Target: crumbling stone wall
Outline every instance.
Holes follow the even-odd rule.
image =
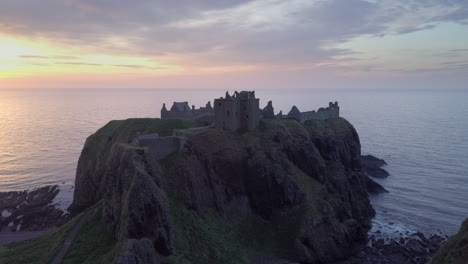
[[[162,159],[174,153],[180,152],[184,146],[186,141],[186,137],[178,136],[173,136],[161,137],[155,133],[151,135],[146,135],[138,137],[138,144],[142,147],[147,147],[157,160]]]

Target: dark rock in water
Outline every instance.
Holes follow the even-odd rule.
[[[4,192],[0,193],[0,213],[4,216],[0,215],[0,230],[7,229],[10,231],[36,231],[43,230],[60,225],[69,218],[58,209],[52,204],[53,200],[60,190],[57,185],[53,186],[47,186],[31,190]]]
[[[371,155],[364,155],[360,158],[362,169],[365,173],[366,172],[369,176],[379,178],[384,178],[389,176],[389,174],[386,170],[381,168],[383,166],[388,164],[382,159],[377,158]]]
[[[385,188],[376,182],[366,175],[364,175],[365,182],[366,186],[368,192],[372,194],[385,193],[389,191],[385,189]]]
[[[431,259],[435,251],[440,248],[445,241],[443,237],[437,235],[433,235],[429,238],[422,234],[418,234],[406,239],[402,237],[398,239],[391,239],[385,242],[382,238],[378,240],[370,246],[364,246],[355,252],[353,256],[347,260],[334,263],[337,264],[372,264],[376,263],[385,264],[427,264]],[[451,262],[440,262],[443,263],[453,263]]]
[[[377,157],[370,155],[362,155],[361,158],[361,164],[364,166],[368,166],[381,167],[387,164],[385,160],[377,158]]]

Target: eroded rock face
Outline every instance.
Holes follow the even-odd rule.
[[[103,219],[109,226],[120,242],[126,239],[137,239],[148,238],[153,244],[153,246],[159,254],[168,255],[173,252],[173,241],[170,223],[168,203],[165,192],[158,186],[160,171],[155,160],[143,149],[136,148],[123,144],[115,144],[112,148],[106,167],[108,168],[105,175],[108,186],[103,202],[104,207],[103,214]]]
[[[389,174],[386,170],[382,168],[385,164],[386,166],[388,164],[382,159],[377,158],[371,155],[365,155],[361,156],[361,163],[363,171],[367,173],[369,176],[377,178],[384,178],[389,176]]]
[[[459,264],[468,263],[468,218],[463,223],[458,233],[448,239],[448,240],[444,245],[435,255],[430,263],[431,264],[446,264],[444,263]]]
[[[172,162],[185,166],[173,166],[165,170],[164,184],[166,192],[173,194],[190,208],[203,212],[204,208],[216,209],[222,214],[229,215],[229,212],[253,212],[269,221],[281,223],[282,219],[276,219],[278,214],[289,215],[294,211],[300,211],[299,221],[297,223],[300,227],[295,240],[295,255],[292,260],[309,263],[320,262],[328,262],[349,256],[354,244],[365,241],[370,219],[375,213],[368,200],[365,177],[360,170],[360,148],[359,139],[353,127],[344,120],[339,119],[342,131],[335,133],[334,127],[326,127],[329,131],[327,135],[316,136],[316,132],[325,128],[297,125],[293,127],[282,126],[272,129],[257,131],[244,136],[215,130],[207,131],[189,138],[184,152]],[[315,142],[321,143],[318,149]],[[248,203],[243,202],[247,198]]]
[[[155,264],[160,263],[155,252],[150,240],[145,238],[139,240],[133,239],[129,239],[122,243],[122,247],[120,250],[120,254],[113,263],[118,264]]]
[[[76,212],[102,200],[104,205],[104,220],[120,242],[133,241],[146,241],[141,251],[128,246],[129,256],[144,254],[139,257],[117,263],[152,263],[134,261],[148,259],[148,240],[158,255],[170,255],[177,251],[174,247],[168,199],[182,203],[186,208],[194,210],[202,217],[207,209],[218,212],[220,217],[239,217],[257,215],[281,229],[283,225],[291,225],[295,228],[290,232],[292,252],[288,257],[292,260],[307,263],[325,263],[345,258],[350,255],[353,247],[365,240],[374,211],[369,203],[365,176],[361,169],[359,137],[353,127],[344,119],[339,118],[323,121],[312,122],[303,125],[291,120],[261,124],[259,129],[245,134],[241,134],[211,129],[189,136],[183,152],[158,162],[143,149],[129,145],[133,132],[128,132],[132,123],[109,124],[88,139],[78,166],[75,199],[72,209]],[[140,131],[152,132],[141,124]],[[120,133],[123,128],[126,132]]]

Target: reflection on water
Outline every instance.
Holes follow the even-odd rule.
[[[385,159],[389,164],[386,169],[391,173],[390,178],[379,180],[391,193],[372,197],[372,202],[378,213],[376,220],[380,222],[390,221],[415,229],[434,232],[438,229],[448,233],[454,233],[463,219],[468,216],[468,104],[468,94],[460,92],[371,92],[345,91],[339,92],[292,90],[262,90],[257,92],[262,107],[271,99],[276,111],[288,112],[293,104],[301,110],[310,110],[327,105],[329,101],[340,101],[341,115],[351,121],[358,131],[361,139],[363,153],[369,153]],[[223,95],[225,91],[200,90],[27,90],[0,90],[0,191],[25,189],[50,184],[72,185],[78,158],[86,137],[112,119],[123,119],[133,117],[158,117],[163,102],[169,103],[186,100],[198,106],[204,105],[209,100]]]

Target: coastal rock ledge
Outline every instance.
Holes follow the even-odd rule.
[[[329,263],[349,257],[355,247],[366,242],[371,219],[375,213],[370,204],[366,187],[367,177],[361,169],[361,148],[358,133],[343,117],[301,124],[293,120],[262,120],[257,130],[242,134],[212,129],[190,134],[187,129],[187,140],[181,152],[157,161],[149,150],[134,143],[137,136],[155,133],[163,136],[195,126],[190,120],[133,119],[110,122],[87,139],[78,164],[74,200],[70,210],[75,215],[102,200],[102,220],[117,240],[114,263],[252,263],[251,259],[280,259],[304,263]]]

